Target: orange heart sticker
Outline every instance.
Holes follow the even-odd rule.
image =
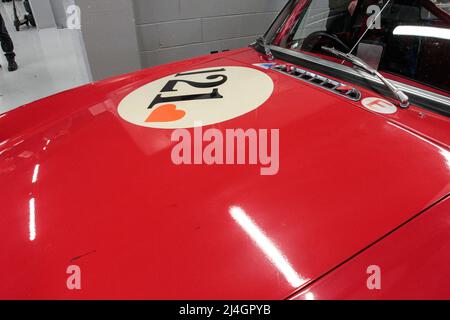
[[[179,120],[183,118],[186,114],[186,112],[182,110],[177,110],[177,109],[176,105],[172,104],[167,104],[159,107],[151,113],[149,117],[147,118],[145,122],[151,123],[156,122],[171,122]]]

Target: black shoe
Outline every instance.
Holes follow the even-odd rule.
[[[8,71],[11,72],[16,71],[18,68],[18,66],[15,60],[13,58],[12,60],[8,60]]]

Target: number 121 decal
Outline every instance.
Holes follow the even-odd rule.
[[[221,74],[214,74],[206,77],[207,80],[214,80],[218,79],[217,81],[209,82],[198,82],[180,79],[174,80],[169,80],[165,86],[155,98],[149,106],[148,109],[152,109],[155,105],[165,103],[171,103],[183,101],[201,100],[214,99],[223,99],[223,96],[219,92],[218,87],[222,85],[228,81],[228,76]],[[211,92],[197,94],[174,96],[163,97],[161,93],[174,92],[179,91],[175,88],[178,83],[184,83],[192,87],[197,88],[213,88]],[[179,73],[174,77],[188,76],[192,75],[214,73],[227,71],[223,68],[221,69],[211,70],[194,72],[184,73]]]
[[[221,66],[187,71],[171,75],[155,80],[135,89],[126,96],[119,104],[118,113],[123,119],[133,124],[150,128],[168,129],[191,128],[198,127],[200,122],[204,126],[220,123],[242,116],[258,108],[272,95],[274,84],[271,78],[261,69],[236,66]]]

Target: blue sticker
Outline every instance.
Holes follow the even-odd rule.
[[[269,69],[276,65],[276,63],[263,63],[259,64],[253,64],[253,66],[259,67],[265,69]]]

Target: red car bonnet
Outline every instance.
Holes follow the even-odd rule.
[[[285,298],[366,247],[412,217],[428,208],[450,192],[449,123],[448,119],[413,107],[390,116],[383,116],[364,109],[363,105],[280,73],[252,66],[261,62],[259,54],[248,48],[224,54],[199,58],[119,77],[62,93],[36,102],[0,116],[0,233],[2,237],[0,256],[0,298],[45,298],[68,299],[76,298],[215,299],[276,299]],[[258,167],[246,165],[174,165],[171,160],[171,130],[147,128],[129,123],[119,116],[117,109],[123,98],[145,84],[174,73],[203,68],[237,66],[260,70],[272,79],[275,88],[269,99],[255,111],[212,126],[222,131],[233,128],[280,129],[280,172],[273,176],[260,176]],[[68,290],[66,268],[71,265],[79,265],[82,277],[82,290]],[[361,88],[363,97],[379,95]],[[247,94],[245,87],[235,95]]]

